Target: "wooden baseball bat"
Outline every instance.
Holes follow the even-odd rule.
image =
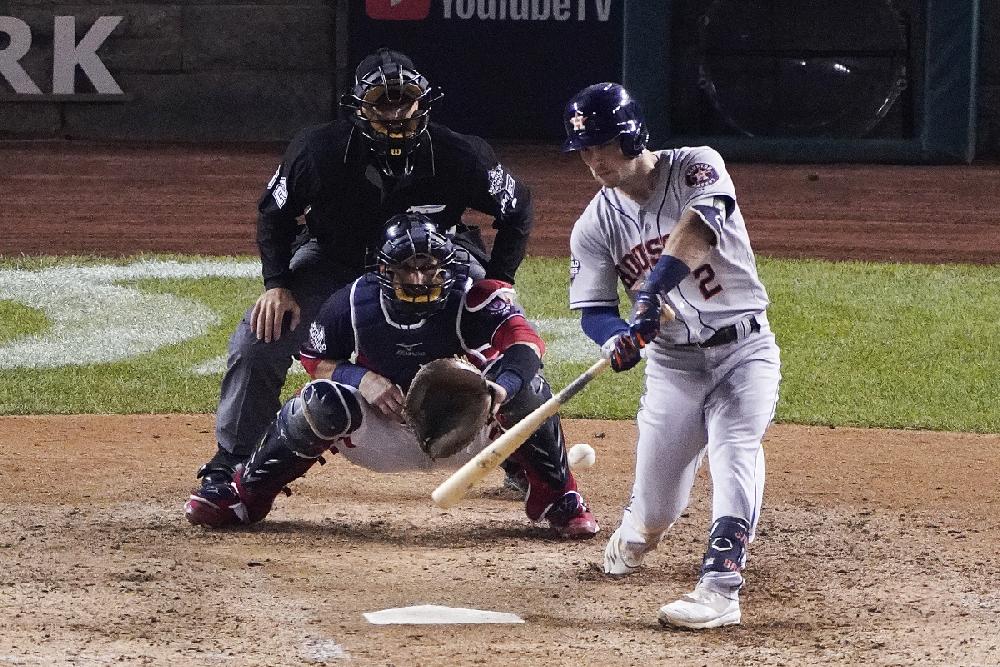
[[[594,364],[562,390],[520,421],[485,448],[437,487],[432,494],[432,499],[437,506],[444,508],[451,507],[461,500],[472,486],[480,481],[505,460],[538,429],[543,422],[558,411],[561,406],[581,390],[593,379],[610,366],[610,360],[602,358]]]

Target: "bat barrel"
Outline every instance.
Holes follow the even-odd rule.
[[[461,500],[470,488],[485,477],[511,455],[544,421],[557,412],[562,404],[581,390],[588,383],[609,366],[609,361],[602,358],[562,390],[520,421],[471,459],[436,488],[432,495],[432,499],[437,506],[444,508],[451,507]]]

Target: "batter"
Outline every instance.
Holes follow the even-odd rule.
[[[698,467],[707,452],[712,480],[712,522],[696,589],[659,610],[659,621],[665,625],[700,629],[740,623],[739,591],[744,581],[742,573],[761,510],[765,471],[762,438],[774,415],[780,378],[779,350],[765,314],[769,299],[759,276],[732,180],[719,153],[708,147],[652,151],[647,148],[648,133],[638,102],[619,84],[602,83],[585,88],[569,101],[564,116],[567,137],[563,151],[578,151],[601,188],[574,225],[571,236],[570,307],[582,311],[581,325],[620,373],[636,366],[646,350],[645,385],[639,408],[636,470],[631,500],[604,552],[604,572],[615,576],[633,573],[687,506]],[[620,318],[617,285],[620,281],[634,303],[628,322]],[[677,318],[661,325],[662,303],[673,309]]]

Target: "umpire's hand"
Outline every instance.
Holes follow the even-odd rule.
[[[268,343],[281,339],[284,322],[287,316],[289,321],[289,330],[293,330],[299,325],[301,312],[300,308],[291,291],[286,288],[273,288],[265,291],[258,299],[251,312],[250,326],[258,338]]]

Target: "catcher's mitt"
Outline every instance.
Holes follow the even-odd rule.
[[[483,376],[474,366],[457,358],[437,359],[421,367],[415,376],[406,395],[404,408],[407,421],[414,429],[422,450],[433,459],[448,458],[469,445],[492,414],[494,395]]]

